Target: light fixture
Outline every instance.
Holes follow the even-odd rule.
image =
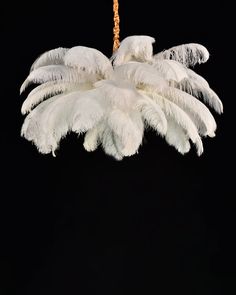
[[[145,36],[129,36],[119,43],[119,25],[118,0],[114,0],[114,38],[113,55],[110,60],[98,50],[81,46],[77,46],[70,49],[62,48],[51,50],[41,55],[33,64],[29,75],[21,87],[22,93],[30,83],[41,84],[31,91],[22,106],[22,114],[28,114],[22,127],[22,136],[35,144],[40,152],[45,154],[50,153],[54,155],[59,146],[59,142],[69,132],[74,132],[80,135],[85,133],[84,142],[84,148],[90,152],[95,150],[100,144],[105,152],[118,160],[137,153],[143,138],[144,130],[151,127],[171,145],[175,147],[180,153],[185,154],[190,150],[190,141],[196,146],[197,154],[201,155],[203,151],[201,136],[215,136],[216,123],[210,111],[200,100],[202,100],[219,113],[223,113],[223,107],[219,98],[209,86],[207,81],[190,69],[197,63],[203,63],[208,60],[209,54],[206,48],[199,44],[188,44],[177,46],[153,55],[152,43],[156,42],[153,37]]]

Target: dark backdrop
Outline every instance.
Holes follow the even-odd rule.
[[[12,3],[8,1],[1,9],[1,137],[2,179],[1,192],[1,245],[3,246],[1,268],[3,272],[2,294],[71,294],[136,294],[139,289],[144,294],[235,294],[228,285],[235,274],[233,265],[234,239],[234,204],[235,190],[233,185],[234,171],[233,140],[235,132],[233,102],[234,98],[230,92],[231,83],[229,71],[233,61],[233,44],[230,40],[230,29],[233,25],[233,18],[229,18],[231,9],[224,0],[211,5],[205,1],[189,2],[153,1],[128,1],[120,0],[121,38],[139,33],[156,37],[155,51],[165,49],[178,44],[193,42],[201,43],[209,49],[211,57],[208,63],[195,67],[196,71],[204,76],[224,102],[224,116],[215,114],[218,126],[216,139],[204,139],[205,153],[199,158],[193,149],[188,155],[182,156],[152,132],[147,133],[139,154],[119,162],[108,157],[100,150],[90,154],[83,150],[82,139],[72,135],[63,140],[57,157],[39,154],[33,145],[20,137],[20,130],[23,120],[19,110],[26,95],[19,96],[19,87],[25,78],[34,59],[43,52],[56,47],[70,47],[81,45],[97,48],[107,55],[111,56],[113,19],[112,0],[86,1]]]

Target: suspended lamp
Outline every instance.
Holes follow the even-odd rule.
[[[33,142],[41,153],[45,154],[50,153],[54,155],[59,146],[60,140],[70,132],[74,132],[79,135],[84,134],[84,148],[89,152],[96,150],[98,146],[102,147],[106,153],[118,160],[137,153],[141,145],[145,129],[153,129],[180,153],[185,154],[190,150],[191,144],[195,145],[197,154],[201,155],[203,151],[202,137],[207,136],[211,137],[215,136],[216,124],[215,119],[204,103],[206,103],[218,113],[223,113],[223,106],[217,95],[209,86],[206,80],[191,69],[195,64],[207,62],[209,55],[207,50],[203,45],[193,43],[176,46],[153,55],[152,45],[156,40],[148,36],[130,36],[119,42],[119,27],[118,0],[113,0],[114,14],[114,35],[113,54],[110,59],[94,48],[79,46],[71,48],[59,48],[51,50],[41,55],[33,64],[29,75],[20,88],[21,94],[31,83],[40,84],[29,93],[22,106],[22,114],[28,114],[23,124],[21,134],[28,140]]]

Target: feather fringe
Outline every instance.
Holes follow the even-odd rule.
[[[43,102],[34,109],[26,118],[22,128],[22,136],[23,136],[30,141],[33,141],[41,153],[48,153],[52,152],[54,154],[59,145],[60,140],[70,131],[80,134],[94,127],[102,118],[104,112],[100,104],[94,99],[98,94],[96,90],[92,90],[85,92],[73,92],[69,94],[55,96]]]
[[[99,79],[99,80],[104,79],[110,79],[113,73],[113,69],[111,64],[109,60],[104,54],[97,50],[93,48],[85,47],[81,46],[77,46],[70,49],[66,54],[64,58],[65,65],[71,67],[73,67],[85,72],[89,75],[98,75]]]
[[[113,55],[111,59],[113,62],[114,66],[119,66],[126,63],[130,61],[147,62],[152,60],[153,50],[152,44],[155,42],[155,39],[151,37],[147,36],[129,36],[122,41],[119,48],[118,49]]]
[[[63,59],[66,53],[69,49],[60,47],[59,48],[48,51],[39,56],[32,65],[30,71],[33,71],[43,66],[54,65],[63,65],[64,63]]]
[[[191,43],[190,44],[186,44],[173,47],[169,49],[154,55],[154,59],[171,59],[179,62],[183,64],[188,67],[193,66],[198,63],[205,63],[209,58],[209,53],[207,49],[203,46],[199,44]]]
[[[172,102],[166,99],[160,95],[155,93],[151,92],[146,93],[145,91],[141,91],[139,92],[145,96],[147,95],[157,103],[162,109],[166,116],[170,117],[185,131],[187,135],[195,145],[197,149],[197,154],[200,156],[203,152],[203,147],[201,139],[198,133],[197,127],[195,125],[191,119],[182,109]]]
[[[168,84],[166,80],[161,76],[162,75],[150,65],[137,62],[132,62],[120,66],[115,68],[115,70],[114,75],[115,79],[120,79],[127,80],[132,83],[138,88],[142,87],[144,85],[149,85],[161,90],[168,86]]]
[[[168,125],[167,131],[165,137],[166,140],[169,145],[174,146],[179,153],[183,154],[188,153],[191,147],[189,142],[188,137],[185,132],[184,129],[179,126],[171,117],[167,117]]]
[[[20,89],[20,93],[22,93],[30,84],[34,83],[38,83],[40,84],[51,81],[57,81],[67,83],[79,83],[86,82],[85,80],[85,76],[81,74],[75,69],[69,68],[65,66],[59,65],[50,65],[52,66],[47,66],[41,67],[31,72],[27,78],[23,83]]]
[[[167,130],[167,121],[165,115],[159,106],[160,105],[155,104],[149,97],[145,97],[145,99],[139,99],[137,102],[137,108],[141,113],[143,118],[147,125],[148,125],[158,132],[161,135],[165,135]]]

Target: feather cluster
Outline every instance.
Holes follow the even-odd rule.
[[[31,83],[40,84],[28,94],[22,106],[22,114],[28,114],[22,126],[22,135],[28,140],[33,142],[41,153],[50,153],[55,154],[61,140],[69,131],[84,135],[84,148],[90,152],[101,146],[107,154],[118,160],[137,153],[142,142],[145,129],[152,128],[170,144],[183,154],[189,151],[192,143],[196,148],[197,154],[201,155],[203,151],[202,136],[215,136],[216,123],[211,113],[204,103],[206,103],[218,113],[223,113],[222,103],[216,94],[209,86],[206,80],[189,68],[198,63],[205,63],[210,55],[204,46],[197,44],[187,44],[174,47],[154,55],[152,44],[156,41],[150,36],[130,36],[123,40],[119,48],[110,59],[96,49],[80,46],[69,49],[65,48],[58,48],[42,54],[33,64],[29,75],[20,88],[22,93]]]

